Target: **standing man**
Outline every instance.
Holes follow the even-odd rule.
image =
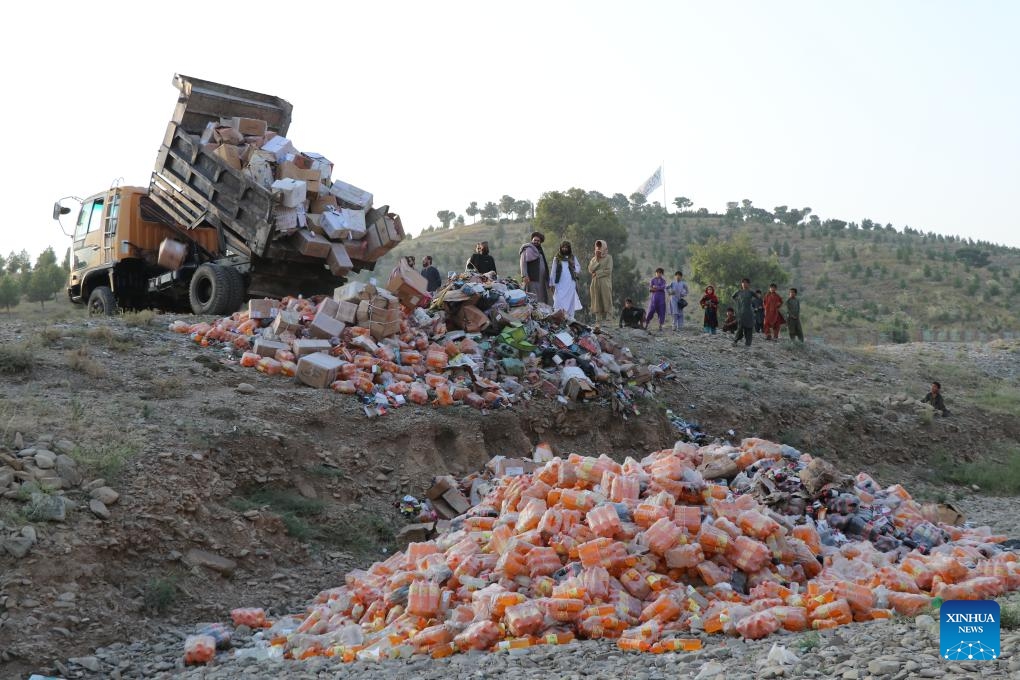
[[[800,317],[800,301],[797,296],[798,292],[796,288],[789,288],[789,296],[786,302],[788,330],[789,336],[791,340],[797,339],[804,343],[804,337]]]
[[[475,252],[471,255],[466,264],[466,270],[475,272],[481,274],[496,273],[496,265],[493,257],[489,251],[489,246],[487,241],[477,242],[475,248]]]
[[[613,258],[608,252],[608,246],[606,241],[600,239],[595,242],[594,253],[589,262],[588,271],[592,278],[590,285],[590,309],[597,322],[607,322],[613,313],[612,290]]]
[[[537,302],[549,304],[550,300],[548,288],[549,284],[549,267],[542,246],[544,242],[544,234],[537,232],[532,232],[530,242],[520,246],[520,271],[523,281],[525,291],[535,295]]]
[[[738,328],[733,342],[735,346],[743,336],[746,346],[751,346],[754,330],[755,318],[752,303],[755,298],[755,293],[750,288],[750,282],[749,278],[742,278],[740,289],[733,294],[732,298],[737,305],[736,314]]]
[[[423,257],[423,267],[420,273],[427,280],[427,292],[431,294],[438,290],[442,285],[442,278],[437,268],[433,264],[433,257],[431,255]]]
[[[780,327],[786,322],[780,310],[783,304],[783,299],[778,295],[776,283],[772,283],[769,287],[769,291],[765,296],[763,300],[764,312],[764,331],[766,340],[778,341]]]

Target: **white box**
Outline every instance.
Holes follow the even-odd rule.
[[[283,155],[290,154],[296,154],[297,150],[286,137],[276,135],[264,143],[261,149],[273,153],[279,158]]]
[[[304,181],[288,178],[276,180],[272,183],[271,188],[275,195],[279,191],[279,200],[284,207],[292,208],[296,208],[303,205],[306,199],[306,190],[307,186]]]
[[[349,234],[348,238],[359,239],[364,238],[367,232],[365,210],[342,208],[341,212],[345,220]]]
[[[350,184],[338,180],[334,180],[329,192],[345,203],[356,208],[365,209],[371,207],[373,198],[372,194]]]
[[[333,167],[333,163],[324,156],[320,154],[312,152],[305,152],[304,155],[313,160],[312,168],[319,170],[321,180],[329,180],[331,177]]]

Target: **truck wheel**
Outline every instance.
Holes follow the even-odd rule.
[[[226,269],[218,265],[206,263],[200,266],[195,272],[190,283],[189,298],[193,313],[199,315],[213,315],[230,313],[229,307],[234,286]]]
[[[88,300],[88,312],[90,316],[110,316],[117,313],[118,307],[116,299],[111,289],[107,286],[98,286],[91,291]]]
[[[238,310],[245,301],[246,295],[246,283],[243,274],[234,267],[226,266],[224,268],[228,275],[231,285],[231,294],[229,304],[229,308],[224,314],[230,314]]]

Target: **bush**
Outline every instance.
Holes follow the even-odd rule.
[[[0,374],[5,375],[12,375],[29,373],[34,369],[35,359],[33,352],[25,344],[13,345],[4,345],[0,344]]]

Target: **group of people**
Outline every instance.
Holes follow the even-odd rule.
[[[751,291],[749,279],[745,278],[741,281],[741,288],[732,295],[736,308],[728,306],[722,326],[723,331],[735,333],[734,345],[744,338],[745,346],[750,346],[754,332],[763,332],[767,341],[778,341],[781,326],[787,325],[790,340],[804,341],[801,319],[800,303],[797,288],[790,288],[788,298],[784,301],[779,294],[775,283],[770,284],[768,293],[763,296],[760,290]],[[712,290],[709,304],[718,309],[718,300]],[[706,307],[706,298],[710,297],[707,289],[706,296],[702,298],[702,307]],[[781,310],[785,305],[786,311],[785,317]],[[710,332],[715,333],[715,325]],[[706,330],[709,323],[706,318]]]
[[[568,241],[561,242],[550,267],[543,248],[545,235],[536,231],[531,234],[530,241],[521,246],[519,265],[525,290],[535,296],[536,301],[551,305],[554,310],[562,310],[569,319],[583,308],[577,291],[581,272],[581,262],[572,250],[572,244]],[[592,277],[589,285],[590,309],[597,323],[606,321],[612,313],[612,282],[613,262],[605,240],[596,240],[593,253],[587,265],[587,273]]]

